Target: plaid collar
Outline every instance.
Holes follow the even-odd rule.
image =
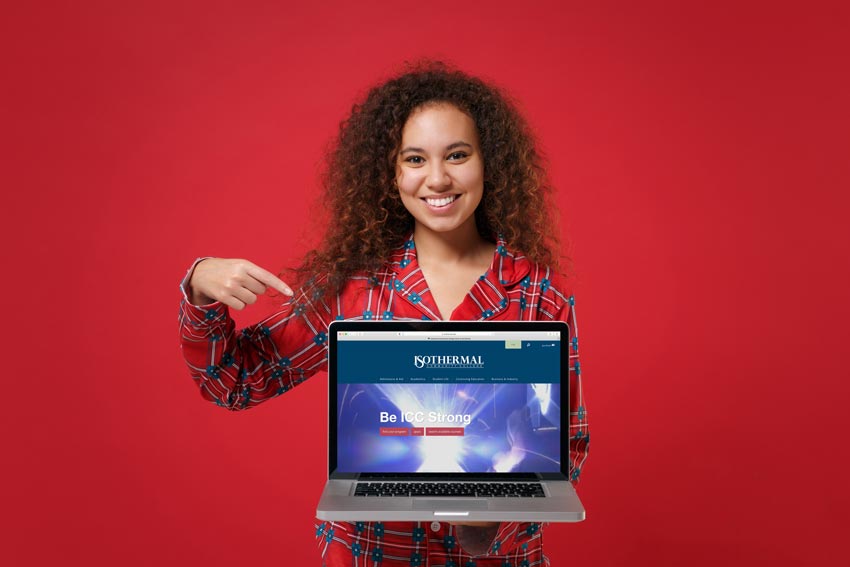
[[[473,286],[461,305],[455,310],[454,315],[459,318],[463,313],[466,319],[490,319],[506,309],[508,302],[507,289],[520,283],[531,271],[531,263],[524,255],[510,250],[503,238],[499,236],[496,241],[496,248],[490,267]],[[396,293],[405,299],[423,313],[423,319],[440,319],[439,313],[427,283],[418,264],[415,244],[412,233],[400,248],[391,255],[389,265],[394,277],[390,283]]]

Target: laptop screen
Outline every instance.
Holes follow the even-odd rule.
[[[336,424],[336,473],[560,473],[561,469],[561,401],[562,341],[567,342],[565,324],[550,324],[545,328],[514,324],[454,325],[450,323],[423,325],[369,323],[351,326],[332,326],[336,340],[332,341],[332,388],[335,381]]]

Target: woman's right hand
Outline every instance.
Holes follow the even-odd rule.
[[[190,302],[194,305],[205,305],[217,300],[228,306],[238,310],[244,309],[246,305],[256,303],[258,295],[265,293],[267,287],[271,287],[290,297],[293,293],[289,286],[270,272],[244,259],[207,258],[197,263],[189,282]]]

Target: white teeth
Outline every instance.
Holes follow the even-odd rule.
[[[458,195],[455,195],[447,197],[437,199],[433,198],[427,198],[425,199],[428,204],[432,206],[439,207],[445,206],[451,203],[457,199]]]

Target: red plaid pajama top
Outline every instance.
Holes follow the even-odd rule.
[[[380,273],[353,277],[336,296],[317,299],[314,289],[308,284],[282,305],[279,311],[257,323],[238,331],[226,305],[218,302],[196,307],[188,301],[187,286],[197,259],[182,282],[179,321],[180,345],[191,375],[204,398],[229,410],[244,410],[285,393],[319,371],[326,371],[327,328],[332,320],[439,319],[438,311],[417,262],[415,245],[412,236],[389,259]],[[445,522],[322,522],[315,520],[315,535],[323,566],[481,567],[549,565],[542,546],[545,523],[502,522],[487,552],[473,556],[461,549],[454,527]],[[565,281],[561,276],[509,249],[500,238],[489,270],[481,276],[451,316],[451,320],[561,320],[570,323],[570,424],[568,454],[571,481],[577,482],[588,452],[589,436],[581,383],[574,296],[565,290]]]

